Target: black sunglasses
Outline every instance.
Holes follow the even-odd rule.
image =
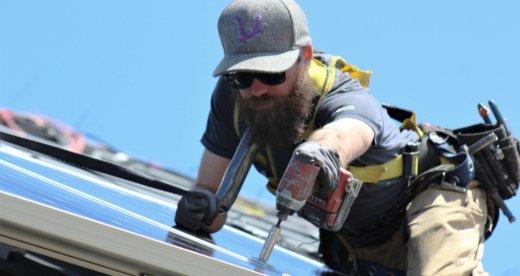
[[[281,84],[286,80],[285,72],[277,73],[248,73],[242,72],[244,73],[231,73],[223,75],[226,80],[232,88],[239,89],[245,89],[249,88],[252,84],[255,78],[264,84],[272,86]]]

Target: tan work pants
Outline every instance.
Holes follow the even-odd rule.
[[[391,239],[385,243],[377,246],[357,249],[355,251],[357,259],[373,261],[394,269],[406,270],[408,275],[488,275],[483,271],[482,260],[484,245],[484,231],[487,219],[486,194],[479,186],[464,190],[455,188],[447,184],[442,184],[437,187],[425,190],[410,203],[407,209],[407,222],[404,227],[408,227],[409,239],[405,245],[402,231],[397,231]]]

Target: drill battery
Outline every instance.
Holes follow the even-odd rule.
[[[359,192],[362,184],[358,179],[354,178],[352,174],[345,169],[341,169],[340,178],[337,187],[331,192],[324,196],[313,193],[308,199],[306,204],[299,210],[298,214],[316,226],[323,229],[331,231],[338,231],[343,225],[350,211],[351,207]]]
[[[325,195],[319,194],[316,190],[316,180],[320,171],[320,168],[312,157],[297,153],[292,157],[282,178],[278,186],[276,193],[278,216],[280,220],[286,220],[288,215],[293,215],[296,211],[302,217],[320,228],[332,231],[337,231],[343,226],[352,205],[359,192],[362,182],[354,178],[352,174],[344,169],[340,169],[340,176],[337,187]]]

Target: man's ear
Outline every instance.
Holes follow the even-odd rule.
[[[305,46],[302,49],[302,54],[303,62],[307,64],[308,63],[309,63],[312,58],[313,54],[312,44],[311,46],[310,44]]]

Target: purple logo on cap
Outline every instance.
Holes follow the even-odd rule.
[[[263,16],[259,15],[254,18],[255,19],[250,19],[246,21],[241,17],[237,16],[234,18],[238,28],[239,34],[239,41],[240,43],[244,43],[263,32],[262,21],[262,17]]]

